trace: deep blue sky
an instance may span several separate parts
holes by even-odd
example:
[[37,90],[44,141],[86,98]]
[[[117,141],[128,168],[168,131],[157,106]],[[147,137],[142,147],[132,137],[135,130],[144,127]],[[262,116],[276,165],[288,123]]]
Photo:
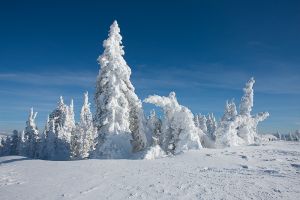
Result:
[[[14,128],[23,129],[31,105],[38,111],[38,128],[43,129],[47,114],[55,108],[58,97],[62,94],[68,103],[74,97],[77,117],[82,103],[82,93],[86,90],[90,92],[92,101],[95,80],[99,69],[96,59],[103,51],[102,42],[107,36],[110,24],[116,19],[120,26],[126,53],[125,58],[132,70],[132,81],[141,100],[151,94],[167,95],[171,91],[175,91],[181,104],[188,106],[195,113],[203,113],[214,112],[218,118],[223,114],[225,100],[234,98],[238,105],[244,84],[253,75],[257,81],[255,85],[254,114],[261,111],[270,111],[271,117],[259,127],[260,132],[290,131],[300,128],[300,1],[273,1],[223,1],[219,0],[193,1],[189,0],[183,1],[93,1],[31,1],[1,0],[0,8],[0,132],[9,132]],[[145,105],[146,112],[150,105]]]

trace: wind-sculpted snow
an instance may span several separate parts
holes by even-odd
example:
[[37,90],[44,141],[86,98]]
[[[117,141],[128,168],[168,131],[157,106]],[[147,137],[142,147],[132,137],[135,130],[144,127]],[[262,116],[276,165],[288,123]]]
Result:
[[296,142],[275,141],[258,146],[245,146],[220,149],[204,149],[187,152],[176,156],[153,160],[101,160],[95,159],[75,161],[54,161],[32,160],[17,156],[0,157],[0,200],[7,200],[31,200],[35,199],[52,200],[57,199],[74,200],[87,199],[91,200],[102,199],[137,199],[141,200],[156,199],[168,200],[173,199],[228,199],[232,200],[245,199],[279,200],[283,199],[298,200],[300,193],[300,145]]
[[164,117],[162,121],[162,129],[163,141],[161,141],[162,147],[166,152],[174,154],[178,153],[185,150],[202,148],[199,135],[203,134],[201,130],[196,127],[194,121],[194,117],[191,111],[187,107],[183,106],[178,103],[174,92],[171,92],[168,97],[163,97],[156,95],[150,96],[144,100],[144,102],[153,104],[162,108],[164,112]]
[[257,127],[258,123],[265,120],[269,115],[268,111],[256,114],[258,115],[252,116],[251,113],[253,105],[253,101],[254,93],[253,86],[255,82],[254,78],[252,78],[246,83],[246,87],[242,90],[244,90],[244,94],[241,100],[240,108],[240,112],[238,113],[234,102],[226,102],[224,114],[216,131],[216,140],[215,145],[216,147],[233,146],[246,145],[253,144],[258,141],[260,137],[258,136],[257,131]]

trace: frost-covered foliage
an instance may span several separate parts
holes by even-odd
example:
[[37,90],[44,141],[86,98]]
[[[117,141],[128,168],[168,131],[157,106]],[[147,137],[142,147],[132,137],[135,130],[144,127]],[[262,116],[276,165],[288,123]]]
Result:
[[238,146],[244,144],[244,141],[237,135],[237,131],[239,127],[240,123],[240,118],[237,114],[235,103],[232,101],[230,102],[226,101],[224,112],[224,114],[222,118],[216,131],[216,136],[215,147],[232,146]]
[[287,134],[280,133],[278,130],[278,132],[274,134],[279,140],[292,141],[300,141],[300,130],[297,130],[293,132],[290,132]]
[[213,113],[209,114],[208,114],[206,122],[207,131],[206,135],[208,136],[210,140],[215,141],[216,137],[217,123],[217,122]]
[[237,111],[236,106],[233,100],[229,102],[227,100],[225,106],[224,114],[222,118],[222,121],[233,121],[235,118],[237,114]]
[[255,82],[254,78],[252,78],[246,83],[246,87],[243,89],[244,93],[243,97],[241,98],[240,111],[241,112],[237,113],[235,105],[233,101],[229,103],[226,102],[224,115],[216,132],[216,147],[229,146],[237,146],[246,144],[246,145],[255,143],[259,140],[259,136],[257,134],[257,127],[258,123],[265,120],[269,116],[269,112],[263,112],[259,113],[254,116],[251,115],[253,104],[253,99],[254,95],[253,86]]
[[194,117],[194,122],[196,127],[199,127],[199,119],[197,114],[195,114]]
[[80,115],[80,121],[76,126],[76,127],[72,136],[72,143],[71,141],[72,150],[71,154],[73,159],[81,159],[88,158],[90,153],[90,152],[94,150],[94,141],[96,134],[96,129],[93,124],[93,119],[92,114],[90,108],[90,104],[88,100],[88,93],[87,91],[84,95],[84,100]]
[[252,76],[251,79],[246,83],[246,87],[243,89],[244,93],[243,97],[241,98],[240,109],[240,115],[243,115],[250,116],[251,114],[252,109],[253,105],[253,99],[254,95],[253,86],[255,82],[254,78]]
[[33,108],[31,108],[26,125],[24,132],[21,137],[21,145],[20,154],[31,158],[36,158],[38,154],[38,149],[39,133],[37,127],[35,123],[35,119],[37,115],[37,112],[33,113]]
[[147,126],[148,132],[147,136],[148,136],[147,140],[149,145],[148,149],[146,149],[145,154],[143,158],[146,159],[151,160],[159,158],[165,157],[166,155],[165,151],[161,148],[163,142],[162,127],[162,121],[161,119],[157,117],[155,110],[151,110],[149,117],[147,119]]
[[254,116],[251,116],[251,113],[253,105],[253,98],[254,94],[253,87],[255,81],[253,77],[246,83],[246,87],[243,89],[244,93],[243,98],[242,96],[240,107],[240,111],[239,115],[241,119],[240,120],[240,125],[238,128],[238,133],[237,133],[239,137],[243,138],[246,144],[253,144],[255,141],[257,137],[257,126],[259,122],[263,121],[269,116],[269,112],[263,112],[259,113]]
[[147,119],[147,123],[146,123],[148,130],[149,134],[147,134],[148,136],[147,140],[149,144],[149,146],[159,144],[157,145],[161,145],[162,138],[161,131],[162,121],[157,116],[155,110],[151,110],[149,117]]
[[98,75],[96,85],[95,101],[96,107],[95,122],[98,132],[98,136],[95,157],[112,158],[127,157],[132,151],[134,152],[139,151],[145,148],[147,144],[144,128],[145,121],[141,103],[134,91],[134,88],[130,81],[131,70],[123,58],[124,52],[122,44],[122,37],[120,34],[120,29],[117,22],[115,20],[110,29],[108,39],[103,42],[104,52],[98,59],[101,68]]
[[50,127],[49,128],[50,122],[49,116],[48,114],[46,124],[44,130],[45,131],[40,132],[39,149],[39,158],[44,159],[46,159],[47,153],[47,134],[49,133]]
[[203,133],[207,134],[207,119],[205,115],[199,114],[198,117],[199,128],[201,129]]
[[66,160],[70,159],[71,147],[70,145],[71,141],[71,135],[75,127],[73,102],[72,100],[70,106],[65,105],[62,97],[60,97],[57,107],[49,116],[46,127],[45,137],[44,142],[45,147],[43,147],[45,153],[41,157],[52,160]]
[[162,121],[162,126],[161,130],[162,138],[162,143],[161,147],[166,153],[176,154],[182,151],[190,149],[198,149],[202,147],[200,141],[199,132],[203,132],[196,127],[194,121],[194,117],[191,111],[187,107],[183,106],[178,103],[174,92],[171,92],[168,97],[163,97],[156,95],[150,96],[144,100],[144,102],[153,104],[157,106],[162,108],[164,112],[164,117]]
[[296,130],[291,136],[292,136],[291,139],[293,141],[300,141],[300,130]]
[[10,140],[10,155],[19,155],[19,147],[20,135],[18,131],[16,130],[14,130],[11,136],[8,137],[12,138]]

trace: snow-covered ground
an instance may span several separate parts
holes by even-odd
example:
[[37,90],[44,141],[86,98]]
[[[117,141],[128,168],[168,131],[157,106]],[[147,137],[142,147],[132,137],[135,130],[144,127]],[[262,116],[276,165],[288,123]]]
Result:
[[54,161],[32,160],[17,156],[0,157],[0,200],[24,199],[28,200],[35,199],[111,199],[300,199],[300,143],[275,141],[258,146],[233,147],[225,149],[202,149],[198,151],[190,151],[175,157],[152,160],[95,160],[67,161]]

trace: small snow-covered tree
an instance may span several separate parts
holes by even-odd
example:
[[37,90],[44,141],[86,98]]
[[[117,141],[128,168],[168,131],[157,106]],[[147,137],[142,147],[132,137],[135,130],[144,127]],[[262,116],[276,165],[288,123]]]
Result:
[[120,29],[117,22],[115,20],[110,28],[108,39],[103,42],[104,52],[98,59],[101,69],[97,78],[95,98],[96,112],[94,122],[98,132],[97,144],[94,157],[111,158],[127,157],[132,151],[136,152],[145,148],[147,144],[144,128],[145,121],[141,103],[134,91],[134,88],[130,81],[131,70],[123,58],[124,52],[122,44],[122,37],[120,34]]
[[20,140],[20,135],[18,131],[16,130],[14,130],[12,134],[7,136],[2,136],[1,134],[0,141],[0,156],[13,155],[19,155],[19,146],[21,141]]
[[157,117],[155,110],[151,110],[149,117],[147,119],[147,126],[150,132],[150,134],[148,134],[152,136],[153,137],[148,139],[149,144],[153,144],[155,145],[159,144],[160,146],[161,140],[161,128],[162,124],[161,120]]
[[229,102],[227,101],[226,101],[224,114],[222,118],[222,121],[230,121],[234,120],[237,115],[237,111],[236,106],[233,100]]
[[87,91],[84,95],[84,100],[80,115],[80,122],[76,125],[76,129],[73,131],[75,132],[72,139],[72,155],[74,159],[81,159],[88,158],[90,153],[90,152],[94,150],[94,141],[96,134],[96,130],[93,124],[93,120],[91,111],[90,110],[90,104],[88,100],[88,93]]
[[48,124],[49,130],[46,134],[46,139],[47,159],[54,160],[66,160],[70,159],[70,151],[71,135],[75,126],[74,114],[73,107],[73,102],[72,100],[70,106],[65,105],[62,97],[60,97],[57,107],[49,116],[49,120]]
[[192,113],[188,108],[178,104],[176,97],[174,92],[171,92],[168,97],[163,97],[156,95],[150,96],[143,101],[147,103],[151,103],[162,108],[164,112],[164,117],[162,123],[162,135],[163,139],[162,143],[162,148],[168,153],[175,154],[185,150],[192,149],[198,149],[202,147],[200,142],[199,133],[201,130],[196,127],[194,121],[194,117]]
[[300,141],[300,130],[296,130],[294,134],[294,135],[296,139],[296,141]]
[[238,146],[243,144],[244,142],[237,134],[238,127],[240,126],[240,117],[237,116],[236,106],[232,99],[232,101],[230,102],[226,101],[224,112],[223,116],[216,131],[215,147],[220,148],[218,147],[229,146]]
[[47,132],[46,130],[45,148],[43,155],[44,160],[45,159],[52,160],[56,159],[56,155],[57,151],[56,152],[57,144],[57,138],[55,125],[55,121],[54,119],[50,119],[50,117],[49,116],[48,125],[49,123]]
[[198,117],[198,122],[199,126],[198,126],[202,131],[203,133],[207,134],[207,119],[205,115],[199,114]]
[[166,156],[166,154],[164,150],[161,147],[163,139],[162,134],[162,123],[161,119],[157,117],[155,110],[153,110],[155,109],[151,110],[150,114],[147,119],[147,126],[149,135],[147,139],[149,146],[145,152],[143,158],[149,160],[151,160],[159,158]]
[[11,145],[10,154],[13,155],[18,155],[19,153],[18,149],[18,145],[20,141],[19,140],[19,134],[17,130],[14,130],[11,136]]
[[6,156],[10,155],[11,151],[11,138],[8,136],[4,136],[6,137],[1,137],[0,148],[0,156]]
[[199,117],[196,113],[194,116],[194,122],[196,127],[199,127]]
[[207,122],[206,120],[207,132],[207,136],[213,141],[215,140],[216,136],[217,122],[213,114],[213,113],[209,114],[208,113]]
[[42,159],[47,159],[47,134],[49,133],[50,129],[49,130],[50,122],[49,116],[48,114],[47,119],[45,126],[44,131],[40,133],[39,151],[39,158]]
[[26,123],[26,128],[25,128],[23,137],[25,137],[20,141],[23,143],[22,146],[22,151],[20,152],[22,156],[23,155],[32,158],[36,158],[38,147],[39,133],[37,127],[35,123],[35,119],[37,115],[37,112],[33,113],[33,108],[31,108],[28,119]]

